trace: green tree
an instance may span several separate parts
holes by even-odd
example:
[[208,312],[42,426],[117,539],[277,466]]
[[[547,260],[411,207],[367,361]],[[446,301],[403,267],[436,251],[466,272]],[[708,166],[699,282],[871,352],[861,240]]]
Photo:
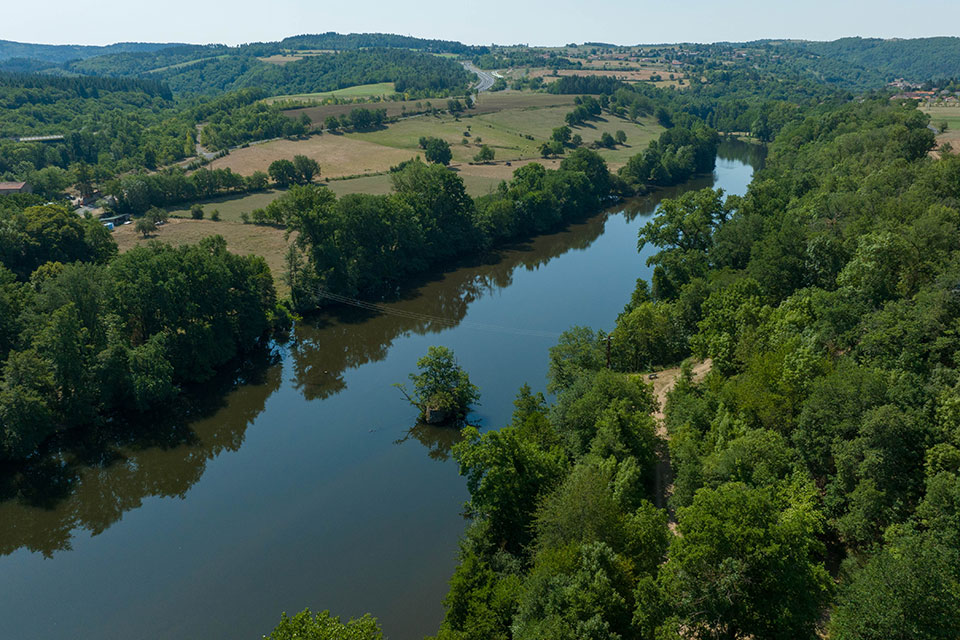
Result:
[[960,624],[960,579],[957,574],[960,563],[956,548],[947,547],[929,535],[909,533],[869,558],[864,566],[853,574],[852,579],[841,592],[831,620],[831,636],[841,640],[946,640],[955,638]]
[[313,616],[309,608],[301,612],[292,617],[283,614],[280,622],[269,636],[264,636],[265,640],[383,640],[383,634],[376,620],[368,614],[356,619],[351,619],[345,624],[339,618],[331,616],[329,611],[324,611]]
[[[816,626],[830,594],[831,581],[823,565],[813,559],[823,550],[817,538],[822,528],[822,519],[813,505],[813,489],[801,486],[795,487],[786,501],[769,488],[753,489],[738,483],[728,483],[717,488],[698,490],[691,506],[678,510],[679,536],[674,539],[661,578],[667,601],[673,603],[678,617],[674,623],[689,637],[706,639],[759,637],[788,640],[816,637]],[[790,594],[790,606],[784,606],[782,594]]]
[[299,173],[291,160],[279,159],[272,162],[268,169],[269,176],[275,183],[279,187],[283,188],[295,183],[298,179]]
[[571,128],[566,125],[553,129],[551,139],[564,145],[568,144],[570,142],[572,133]]
[[555,345],[549,349],[548,390],[554,394],[571,386],[578,377],[585,372],[597,371],[605,366],[605,353],[600,337],[590,327],[575,326],[563,332]]
[[472,405],[479,399],[479,389],[470,382],[468,374],[457,364],[453,353],[449,348],[440,346],[430,346],[427,354],[416,361],[419,373],[408,376],[414,386],[409,394],[402,384],[397,385],[408,399],[421,411],[420,417],[429,423],[443,423],[464,418]]
[[492,162],[495,157],[495,153],[493,149],[487,145],[484,144],[479,151],[475,156],[474,159],[476,162],[487,163]]
[[432,137],[426,140],[425,149],[425,157],[428,162],[444,165],[448,165],[452,159],[452,152],[448,143],[444,140],[439,138]]
[[508,427],[482,434],[475,428],[469,427],[464,430],[464,440],[453,447],[453,454],[459,465],[461,475],[466,476],[470,499],[466,507],[468,514],[488,527],[488,536],[493,543],[513,553],[521,551],[530,541],[532,519],[540,500],[561,478],[566,466],[566,456],[559,448],[544,448],[516,427]]
[[136,232],[142,234],[145,239],[150,233],[157,231],[157,226],[153,219],[145,216],[137,219],[134,228]]
[[627,136],[623,130],[616,130],[614,137],[617,144],[624,145],[627,140]]
[[201,220],[204,216],[204,212],[203,207],[199,204],[193,204],[190,208],[191,217],[195,220]]
[[316,160],[303,155],[295,155],[292,162],[297,175],[297,182],[300,184],[310,184],[316,176],[320,175],[320,167]]

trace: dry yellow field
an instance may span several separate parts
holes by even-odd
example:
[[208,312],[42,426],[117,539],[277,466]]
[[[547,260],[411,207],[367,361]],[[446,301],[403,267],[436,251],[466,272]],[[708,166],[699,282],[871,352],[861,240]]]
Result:
[[196,243],[204,238],[215,235],[222,235],[227,243],[228,250],[239,255],[258,255],[264,257],[270,269],[279,293],[283,295],[289,292],[281,277],[284,269],[284,260],[288,245],[285,230],[280,228],[232,222],[171,218],[166,224],[160,226],[156,232],[145,238],[135,232],[133,224],[120,226],[112,233],[121,253],[143,243],[158,240],[175,246]]
[[280,159],[290,159],[295,155],[304,155],[314,159],[320,164],[322,177],[330,178],[383,172],[402,161],[409,159],[420,152],[393,148],[344,136],[327,133],[299,141],[279,140],[232,151],[228,155],[211,162],[209,168],[228,168],[243,175],[250,175],[257,170],[266,171],[272,161]]

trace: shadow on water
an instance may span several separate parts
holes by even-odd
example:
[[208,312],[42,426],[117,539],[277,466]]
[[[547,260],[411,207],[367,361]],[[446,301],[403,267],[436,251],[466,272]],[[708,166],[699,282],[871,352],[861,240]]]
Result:
[[[267,398],[281,386],[280,355],[273,349],[263,347],[234,368],[205,384],[202,390],[189,390],[170,412],[142,417],[137,421],[118,420],[102,426],[67,434],[36,459],[0,467],[0,555],[7,555],[22,547],[51,558],[55,552],[69,550],[74,536],[82,529],[96,536],[121,519],[125,512],[138,508],[147,497],[184,497],[205,471],[206,463],[225,451],[236,451],[243,445],[246,429],[264,409]],[[243,393],[231,393],[242,386]]]

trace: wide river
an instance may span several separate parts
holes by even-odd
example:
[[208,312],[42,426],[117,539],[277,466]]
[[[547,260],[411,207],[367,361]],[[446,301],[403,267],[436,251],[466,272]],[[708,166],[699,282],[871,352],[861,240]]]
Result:
[[728,142],[721,147],[715,174],[639,199],[489,259],[424,281],[379,313],[350,308],[298,326],[289,344],[277,346],[265,362],[240,371],[232,385],[211,390],[212,400],[190,420],[170,426],[170,437],[145,436],[101,448],[84,447],[56,464],[38,465],[0,483],[0,639],[258,639],[273,628],[282,612],[326,609],[345,618],[372,612],[392,640],[418,639],[436,632],[464,521],[461,515],[466,486],[449,454],[450,431],[412,428],[416,413],[391,384],[403,381],[430,345],[450,346],[483,394],[473,421],[491,429],[509,422],[516,390],[526,381],[535,390],[544,390],[548,350],[560,332],[575,324],[610,330],[639,277],[650,277],[645,255],[636,253],[637,232],[665,197],[708,186],[722,187],[727,194],[743,194],[761,157],[756,147]]

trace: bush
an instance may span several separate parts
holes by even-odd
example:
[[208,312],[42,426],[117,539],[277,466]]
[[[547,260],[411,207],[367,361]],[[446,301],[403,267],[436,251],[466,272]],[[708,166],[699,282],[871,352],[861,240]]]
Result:
[[190,211],[192,219],[199,220],[203,219],[204,215],[203,207],[199,204],[195,204],[191,206]]

